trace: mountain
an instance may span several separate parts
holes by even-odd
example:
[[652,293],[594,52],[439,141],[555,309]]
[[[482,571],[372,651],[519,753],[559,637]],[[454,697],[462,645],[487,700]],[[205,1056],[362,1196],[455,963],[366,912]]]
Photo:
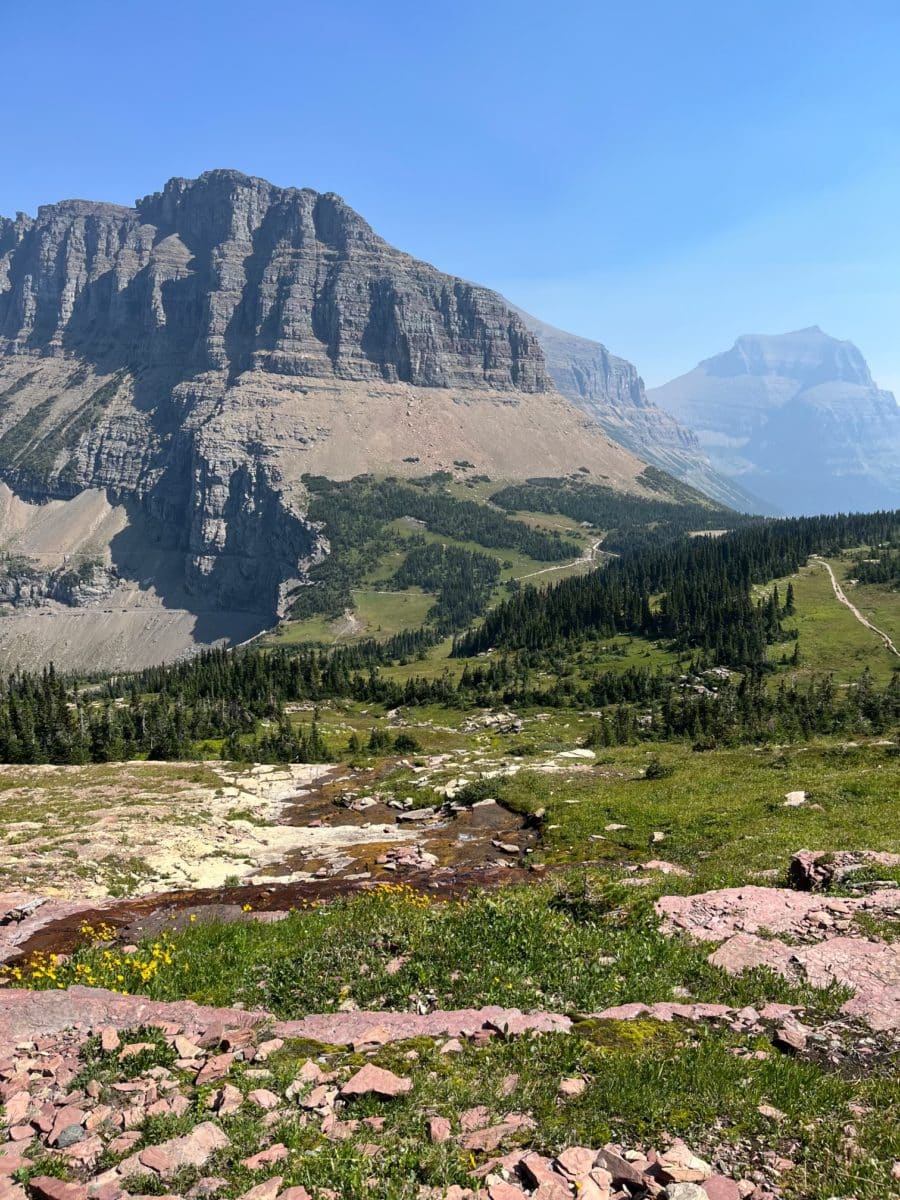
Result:
[[421,476],[463,460],[495,479],[573,472],[640,494],[643,464],[556,391],[537,340],[498,294],[447,275],[385,243],[342,199],[218,169],[193,180],[175,179],[131,207],[70,199],[0,223],[0,550],[14,566],[0,582],[0,593],[17,615],[0,620],[0,655],[35,653],[67,664],[124,667],[169,658],[213,641],[247,638],[285,612],[307,569],[329,551],[326,536],[306,515],[305,473],[344,479],[369,470]]
[[716,469],[790,515],[897,507],[900,502],[900,409],[892,393],[877,388],[862,353],[851,343],[830,337],[817,326],[782,335],[741,336],[730,350],[701,362],[693,371],[647,393],[652,401],[697,431],[700,442]]
[[715,470],[692,430],[680,424],[672,415],[649,400],[642,379],[631,363],[610,353],[603,344],[556,328],[517,308],[518,314],[540,344],[549,374],[559,391],[590,416],[618,443],[628,448],[645,461],[659,467],[728,506],[744,511],[761,513],[771,511],[764,502]]

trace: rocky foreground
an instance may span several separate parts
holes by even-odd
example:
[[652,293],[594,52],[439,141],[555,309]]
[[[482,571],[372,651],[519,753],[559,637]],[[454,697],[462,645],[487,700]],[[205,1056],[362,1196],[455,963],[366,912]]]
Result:
[[[761,1102],[755,1110],[769,1136],[735,1140],[724,1124],[693,1146],[671,1136],[585,1143],[582,1103],[594,1085],[589,1066],[567,1074],[561,1062],[553,1079],[557,1119],[534,1107],[533,1085],[506,1068],[489,1071],[477,1105],[428,1089],[435,1078],[468,1069],[498,1048],[535,1039],[590,1040],[604,1027],[624,1044],[659,1027],[689,1041],[714,1036],[749,1065],[787,1057],[843,1079],[878,1074],[896,1057],[900,1012],[900,946],[888,932],[900,915],[900,888],[861,885],[859,895],[839,896],[825,890],[871,867],[895,867],[894,856],[798,853],[790,866],[794,889],[752,886],[660,898],[655,905],[668,934],[713,943],[709,961],[734,974],[761,964],[795,981],[844,985],[848,995],[841,1014],[825,1018],[791,1003],[738,1007],[692,1000],[621,1004],[595,1013],[528,1012],[502,1007],[420,1011],[331,1011],[283,1021],[262,1010],[204,1007],[188,1000],[165,1002],[78,985],[33,991],[6,984],[0,998],[0,1200],[119,1200],[154,1195],[231,1200],[331,1200],[376,1189],[417,1200],[582,1200],[764,1200],[771,1196],[802,1196],[803,1135],[775,1104]],[[17,928],[20,948],[36,930],[47,936],[43,906],[0,904],[0,928],[12,950]],[[838,1153],[852,1163],[863,1154],[856,1132],[870,1109],[851,1102]],[[194,905],[192,920],[280,921],[285,911],[250,913]],[[108,931],[125,957],[134,925]],[[900,1160],[892,1171],[900,1186]]]
[[[349,1143],[369,1161],[375,1182],[386,1138],[393,1136],[390,1102],[411,1092],[424,1037],[436,1039],[441,1055],[452,1056],[501,1036],[566,1029],[566,1017],[494,1009],[435,1014],[334,1014],[272,1025],[263,1015],[147,1001],[74,987],[68,993],[0,994],[0,1084],[6,1145],[0,1148],[0,1200],[112,1200],[152,1194],[197,1198],[240,1194],[243,1200],[307,1200],[307,1188],[285,1182],[302,1170],[302,1156],[284,1144],[303,1129],[327,1144]],[[770,1152],[767,1166],[746,1175],[704,1160],[677,1138],[659,1146],[560,1146],[555,1156],[533,1150],[534,1119],[515,1107],[520,1079],[512,1074],[496,1081],[495,1095],[464,1111],[421,1111],[417,1129],[402,1130],[426,1146],[455,1146],[467,1164],[468,1184],[418,1188],[421,1200],[465,1198],[567,1200],[575,1196],[592,1200],[763,1200],[785,1163]],[[772,1006],[770,1013],[730,1013],[723,1006],[675,1005],[662,1018],[728,1019],[748,1030],[794,1021],[786,1006]],[[557,1101],[561,1109],[576,1102],[589,1083],[581,1076],[558,1080]],[[401,1074],[372,1062],[391,1041],[406,1047]],[[324,1038],[347,1042],[355,1053],[351,1063],[332,1064],[336,1045],[325,1046]],[[244,1121],[250,1124],[255,1149],[247,1154]],[[29,1018],[36,1033],[14,1042]],[[302,1049],[315,1034],[323,1041],[306,1056]],[[318,1187],[317,1195],[334,1200],[337,1191]],[[153,1136],[167,1127],[180,1131],[171,1136]]]

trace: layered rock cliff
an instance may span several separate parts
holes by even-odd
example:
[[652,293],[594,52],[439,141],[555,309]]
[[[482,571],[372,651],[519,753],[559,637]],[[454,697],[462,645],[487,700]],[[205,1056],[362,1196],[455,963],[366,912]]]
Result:
[[696,430],[701,444],[717,470],[792,515],[900,506],[900,409],[892,393],[877,388],[862,353],[850,342],[832,338],[816,326],[784,335],[740,337],[729,351],[701,362],[693,371],[649,392],[650,399]]
[[[423,474],[465,459],[496,479],[564,473],[583,467],[617,487],[638,490],[642,464],[556,391],[537,340],[498,294],[442,273],[386,244],[339,196],[281,187],[231,171],[213,171],[193,181],[175,179],[131,208],[72,199],[0,223],[0,476],[22,504],[41,506],[99,490],[122,519],[98,560],[156,595],[157,605],[202,614],[251,613],[256,626],[271,623],[328,542],[305,518],[304,472],[343,478],[368,470]],[[0,535],[0,550],[19,551],[16,543]],[[167,565],[147,573],[140,565],[150,559]]]
[[630,449],[645,461],[663,469],[730,507],[749,512],[768,512],[766,504],[717,471],[702,448],[695,433],[649,399],[637,369],[628,361],[612,354],[603,344],[556,328],[516,308],[526,326],[536,337],[542,349],[549,374],[559,391],[590,416],[618,443]]

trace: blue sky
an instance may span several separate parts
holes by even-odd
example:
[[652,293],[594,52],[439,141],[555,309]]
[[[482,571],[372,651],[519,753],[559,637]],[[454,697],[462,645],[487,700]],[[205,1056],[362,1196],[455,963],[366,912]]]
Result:
[[129,203],[171,177],[228,165],[281,183],[339,192],[391,242],[449,271],[497,288],[543,319],[598,339],[636,363],[650,385],[663,382],[747,332],[778,332],[813,324],[859,344],[880,384],[900,392],[900,6],[879,0],[720,0],[623,2],[456,0],[452,3],[277,0],[159,0],[151,6],[127,0],[45,0],[37,7],[0,0],[6,107],[0,177],[0,213],[34,212],[38,204],[75,196]]

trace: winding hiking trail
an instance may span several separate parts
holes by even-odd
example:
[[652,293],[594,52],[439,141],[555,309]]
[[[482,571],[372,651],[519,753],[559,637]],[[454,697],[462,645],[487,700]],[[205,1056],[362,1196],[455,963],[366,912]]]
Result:
[[859,622],[878,636],[888,650],[900,658],[900,652],[888,634],[871,623],[847,597],[838,581],[830,564],[818,555],[812,555],[811,559],[823,565],[829,574],[835,596],[840,603],[847,607]]

